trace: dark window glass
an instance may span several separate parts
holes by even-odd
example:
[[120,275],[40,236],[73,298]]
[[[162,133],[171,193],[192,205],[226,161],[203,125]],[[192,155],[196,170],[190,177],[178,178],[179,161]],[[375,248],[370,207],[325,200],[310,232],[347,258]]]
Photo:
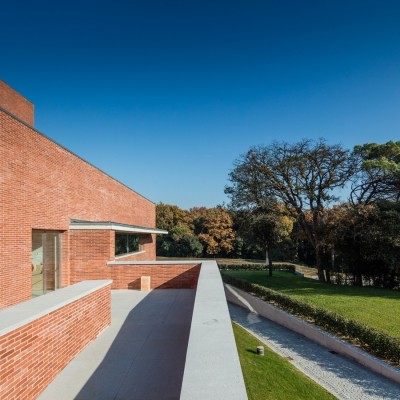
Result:
[[116,233],[115,238],[115,255],[120,255],[139,251],[140,249],[139,236],[134,234],[124,233]]

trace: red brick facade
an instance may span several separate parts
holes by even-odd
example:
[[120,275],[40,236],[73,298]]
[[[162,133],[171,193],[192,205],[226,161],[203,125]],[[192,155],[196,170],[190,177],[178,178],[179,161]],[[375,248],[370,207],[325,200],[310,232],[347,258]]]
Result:
[[181,289],[193,289],[197,287],[197,283],[200,271],[200,264],[195,265],[191,264],[179,264],[173,265],[169,264],[165,265],[160,264],[152,265],[135,264],[129,265],[113,265],[109,267],[111,271],[110,279],[113,279],[112,289],[140,289],[141,276],[150,276],[150,289],[168,289],[172,288]]
[[4,108],[23,121],[27,123],[32,126],[34,125],[34,105],[0,79],[0,107]]
[[[85,278],[85,266],[90,270],[102,271],[106,266],[106,262],[114,259],[114,231],[69,231],[70,219],[93,221],[112,221],[125,224],[155,228],[155,204],[130,189],[14,117],[10,112],[29,123],[34,121],[29,116],[29,110],[34,111],[27,102],[26,109],[19,103],[22,97],[1,81],[0,90],[1,107],[8,107],[7,111],[0,108],[0,246],[1,250],[0,265],[0,309],[31,298],[32,250],[32,230],[49,230],[61,232],[62,244],[61,278],[63,287]],[[129,258],[140,260],[155,260],[155,236],[148,234],[142,238],[142,247],[145,252]],[[16,97],[14,102],[9,98],[14,91]],[[106,279],[100,272],[97,278]]]
[[[115,231],[102,231],[78,230],[69,232],[69,240],[71,248],[70,255],[71,273],[69,283],[72,284],[84,280],[111,279],[111,268],[107,266],[107,262],[114,259],[115,247]],[[125,261],[130,261],[155,260],[155,235],[147,235],[142,238],[141,243],[141,248],[143,252],[134,255],[118,257],[118,260]]]
[[109,285],[54,311],[0,337],[0,399],[5,400],[11,399],[28,400],[35,399],[67,364],[90,342],[105,328],[110,325],[111,320],[110,307],[110,285]]

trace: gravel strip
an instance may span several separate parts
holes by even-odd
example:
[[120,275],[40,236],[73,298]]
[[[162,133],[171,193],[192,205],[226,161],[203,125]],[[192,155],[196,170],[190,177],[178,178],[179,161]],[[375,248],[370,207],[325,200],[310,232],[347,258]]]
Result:
[[331,354],[329,350],[290,330],[260,316],[228,302],[231,318],[263,342],[274,351],[287,359],[296,367],[339,399],[350,400],[400,400],[400,386],[393,382],[370,371],[364,367],[337,354]]

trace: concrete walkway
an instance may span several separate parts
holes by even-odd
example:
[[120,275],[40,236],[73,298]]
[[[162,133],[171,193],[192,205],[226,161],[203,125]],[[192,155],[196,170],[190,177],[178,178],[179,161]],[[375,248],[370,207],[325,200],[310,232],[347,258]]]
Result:
[[73,359],[40,396],[39,400],[68,400],[77,399],[81,400],[164,399],[179,399],[180,395],[195,296],[195,290],[186,289],[157,290],[147,293],[131,290],[112,291],[112,325]]
[[284,357],[290,357],[292,364],[315,381],[325,388],[339,399],[358,400],[375,400],[379,399],[400,400],[400,386],[393,382],[372,372],[353,362],[336,354],[332,354],[325,348],[269,320],[235,305],[229,304],[231,318],[255,335],[271,349]]

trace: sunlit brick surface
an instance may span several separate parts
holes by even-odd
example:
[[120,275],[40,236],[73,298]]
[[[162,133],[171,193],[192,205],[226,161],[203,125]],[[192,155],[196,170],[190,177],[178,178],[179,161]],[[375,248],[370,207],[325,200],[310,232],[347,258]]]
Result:
[[200,265],[186,264],[166,265],[151,265],[114,265],[110,267],[111,276],[108,278],[113,280],[112,289],[135,289],[140,290],[141,286],[141,276],[150,276],[150,288],[153,289],[192,289],[196,288],[200,270]]
[[0,106],[28,124],[33,126],[34,122],[34,105],[29,101],[1,80],[0,81]]
[[[85,261],[90,271],[89,276],[97,268],[105,268],[105,262],[114,259],[114,251],[113,232],[97,234],[90,238],[85,233],[68,231],[70,219],[97,221],[110,221],[153,228],[155,224],[155,204],[136,193],[54,142],[0,109],[0,242],[1,246],[0,269],[0,309],[27,300],[31,298],[31,273],[32,229],[53,230],[62,231],[62,287],[86,278],[81,274]],[[145,253],[123,258],[127,260],[155,260],[155,235],[147,235],[146,243],[142,243]],[[108,248],[100,248],[96,240],[99,236],[108,243]],[[75,245],[84,253],[80,259],[77,254],[78,249]],[[131,173],[141,173],[139,168]],[[79,240],[84,240],[81,244],[77,244]]]
[[26,400],[35,399],[64,367],[90,342],[97,337],[102,330],[109,325],[111,320],[110,301],[110,284],[94,292],[52,312],[0,337],[0,399],[5,400],[13,399]]

